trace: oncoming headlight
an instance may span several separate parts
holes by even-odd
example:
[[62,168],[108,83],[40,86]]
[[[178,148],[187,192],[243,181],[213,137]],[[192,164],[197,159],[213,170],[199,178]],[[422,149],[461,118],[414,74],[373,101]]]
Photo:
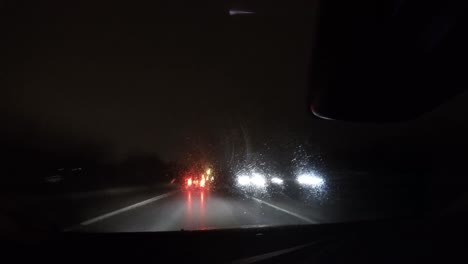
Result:
[[250,177],[246,175],[241,175],[237,176],[237,183],[242,186],[245,186],[250,184]]
[[251,186],[257,188],[261,188],[266,187],[267,183],[267,182],[266,178],[262,175],[258,173],[252,173],[251,175],[247,175],[243,174],[237,176],[237,183],[238,185],[243,187],[246,186]]
[[297,182],[302,185],[314,187],[319,187],[323,186],[325,182],[323,178],[320,177],[313,174],[307,173],[309,174],[302,174],[297,176]]
[[251,178],[250,179],[251,183],[257,187],[265,187],[266,183],[266,180],[264,176],[257,173],[253,173]]
[[282,185],[283,184],[283,180],[277,177],[273,177],[272,179],[271,177],[271,182],[278,185]]

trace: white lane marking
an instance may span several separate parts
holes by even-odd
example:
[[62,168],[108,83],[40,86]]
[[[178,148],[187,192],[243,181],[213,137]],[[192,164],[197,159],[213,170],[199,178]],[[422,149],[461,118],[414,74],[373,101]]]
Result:
[[159,195],[154,197],[137,203],[117,210],[108,213],[88,220],[84,221],[79,224],[82,226],[86,226],[94,223],[108,218],[127,211],[143,206],[156,201],[167,197],[177,192],[178,191],[174,191]]
[[316,243],[310,243],[302,245],[301,245],[281,250],[271,252],[242,259],[236,260],[230,263],[237,264],[245,264],[256,263],[265,260],[270,259],[270,260],[275,257],[282,255],[299,250],[312,245]]
[[252,199],[260,203],[264,204],[273,208],[280,211],[295,217],[304,221],[311,224],[317,224],[318,222],[306,217],[295,213],[285,209],[272,204],[262,200],[254,197],[249,197]]
[[[238,225],[219,227],[215,227],[217,226],[211,227],[206,227],[200,230],[221,230],[238,229],[246,229],[259,228],[263,228],[271,226],[269,225],[258,225],[252,224],[254,225]],[[199,230],[200,229],[193,229],[195,230]]]

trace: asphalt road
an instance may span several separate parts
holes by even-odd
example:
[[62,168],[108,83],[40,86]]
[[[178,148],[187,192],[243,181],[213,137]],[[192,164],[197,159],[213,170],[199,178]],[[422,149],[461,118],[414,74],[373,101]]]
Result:
[[104,189],[87,192],[37,195],[20,193],[11,193],[0,198],[6,201],[0,208],[4,213],[2,219],[4,228],[8,230],[70,231],[117,232],[170,231],[240,228],[305,224],[317,224],[366,220],[400,216],[406,217],[418,214],[418,208],[423,208],[417,198],[419,194],[418,188],[401,186],[401,181],[376,181],[362,176],[359,181],[351,181],[344,178],[328,179],[323,188],[318,189],[303,187],[292,181],[279,188],[268,188],[263,192],[253,192],[232,186],[202,191],[189,191],[181,189],[175,184],[161,184],[150,186],[140,186]]
[[84,231],[113,232],[173,231],[178,230],[199,230],[229,228],[245,228],[257,226],[269,226],[307,224],[315,223],[315,220],[270,201],[246,195],[234,194],[222,194],[210,191],[193,191],[177,190],[164,193],[125,207],[91,218],[80,223],[78,228]]
[[[346,181],[330,181],[320,189],[301,187],[293,182],[288,183],[287,187],[274,189],[269,188],[264,192],[251,192],[228,186],[222,190],[218,189],[201,191],[197,190],[190,191],[172,186],[153,188],[118,195],[114,193],[100,198],[91,196],[80,206],[75,202],[61,207],[73,210],[69,221],[74,223],[71,228],[64,229],[97,232],[134,232],[157,231],[196,230],[292,225],[329,223],[366,220],[400,216],[409,216],[415,213],[414,209],[420,207],[412,196],[414,188],[402,188],[399,182],[382,182],[379,186],[373,182],[367,183],[364,179],[353,185]],[[65,222],[59,219],[55,222]]]

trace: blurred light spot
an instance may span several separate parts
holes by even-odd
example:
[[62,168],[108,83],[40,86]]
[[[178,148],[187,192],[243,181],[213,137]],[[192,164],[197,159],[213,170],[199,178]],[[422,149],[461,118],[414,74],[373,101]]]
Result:
[[237,183],[242,186],[244,186],[250,184],[250,177],[245,175],[239,175],[237,178]]
[[205,180],[203,177],[200,181],[200,187],[205,187]]
[[302,174],[297,177],[297,180],[299,184],[304,185],[315,187],[319,187],[323,186],[325,182],[324,179],[313,174],[309,173],[307,174]]
[[264,176],[260,174],[256,173],[252,173],[252,177],[250,178],[250,182],[256,186],[259,187],[264,187],[266,185],[266,181]]
[[63,179],[64,178],[60,175],[53,175],[45,177],[45,181],[51,183],[58,183],[62,181]]
[[272,183],[276,184],[281,185],[283,184],[283,180],[277,177],[273,177],[271,180]]
[[240,10],[233,9],[229,10],[229,15],[233,16],[238,15],[251,15],[255,14],[255,12],[247,10]]

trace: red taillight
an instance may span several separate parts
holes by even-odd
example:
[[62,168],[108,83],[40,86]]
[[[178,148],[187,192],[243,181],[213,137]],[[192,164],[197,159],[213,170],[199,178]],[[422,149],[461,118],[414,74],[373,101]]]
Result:
[[205,180],[203,177],[200,181],[200,187],[205,187]]
[[187,185],[190,186],[192,185],[192,180],[190,177],[187,182]]

